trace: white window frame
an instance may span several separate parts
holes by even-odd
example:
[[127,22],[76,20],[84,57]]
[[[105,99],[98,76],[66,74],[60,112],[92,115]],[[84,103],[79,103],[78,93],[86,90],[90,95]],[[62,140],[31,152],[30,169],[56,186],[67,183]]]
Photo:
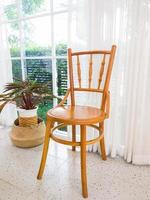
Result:
[[[26,76],[26,73],[24,64],[24,60],[29,59],[33,59],[31,60],[38,59],[51,59],[52,63],[52,77],[53,89],[53,93],[54,95],[58,95],[57,91],[57,68],[56,63],[57,59],[67,59],[67,54],[66,56],[62,56],[56,55],[56,50],[54,38],[54,16],[57,15],[64,13],[68,13],[68,26],[67,30],[68,34],[67,44],[69,47],[70,41],[70,19],[72,12],[75,8],[73,8],[72,4],[72,0],[68,0],[68,5],[69,9],[65,9],[58,11],[54,11],[53,6],[53,1],[55,0],[49,0],[50,5],[50,9],[49,12],[42,13],[29,16],[22,16],[21,7],[21,2],[20,0],[16,0],[17,4],[18,18],[14,20],[7,20],[2,23],[8,24],[9,23],[18,22],[19,26],[20,47],[20,56],[16,57],[11,57],[11,60],[20,60],[21,62],[22,79],[25,80]],[[40,18],[45,16],[49,16],[50,17],[51,31],[51,36],[50,41],[51,39],[52,55],[50,56],[34,56],[30,57],[28,56],[24,56],[25,48],[24,50],[23,39],[23,22],[31,19]],[[55,98],[53,101],[53,102],[54,107],[57,103],[57,101]]]
[[[56,63],[57,59],[66,59],[67,61],[67,54],[66,56],[62,56],[56,55],[56,48],[54,38],[54,16],[57,15],[61,14],[66,13],[68,14],[67,25],[67,44],[69,47],[70,43],[70,40],[71,36],[70,32],[71,28],[71,21],[72,13],[76,8],[76,6],[73,6],[73,0],[68,0],[68,9],[58,10],[60,11],[54,11],[53,6],[53,1],[56,1],[54,0],[49,0],[50,5],[50,9],[49,12],[42,13],[29,16],[23,16],[21,10],[21,0],[16,0],[17,4],[18,18],[14,20],[6,20],[1,23],[3,23],[7,24],[11,23],[18,22],[19,26],[20,47],[20,56],[12,57],[11,58],[12,62],[14,60],[20,60],[21,62],[21,66],[22,78],[24,81],[26,77],[26,73],[24,63],[25,60],[30,59],[34,60],[35,59],[50,59],[52,62],[52,76],[53,90],[53,94],[57,96],[58,96],[57,79],[57,68]],[[46,17],[44,16],[49,16],[50,18],[51,32],[51,36],[50,40],[51,42],[52,54],[49,56],[31,56],[33,57],[26,56],[24,55],[25,49],[23,43],[23,35],[24,31],[23,28],[23,22],[28,20],[37,18]],[[57,131],[57,134],[61,136],[68,137],[67,134],[67,132],[58,130],[60,131]],[[55,98],[53,101],[53,102],[54,107],[57,103],[57,101]]]

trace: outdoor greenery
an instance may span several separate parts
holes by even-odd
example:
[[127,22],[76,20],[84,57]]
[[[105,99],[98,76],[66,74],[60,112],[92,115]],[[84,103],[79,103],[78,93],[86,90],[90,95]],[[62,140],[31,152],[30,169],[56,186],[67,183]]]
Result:
[[[14,82],[19,81],[17,80],[22,80],[22,67],[20,66],[24,66],[25,77],[32,81],[36,81],[40,84],[45,84],[49,83],[48,86],[50,92],[53,92],[52,75],[52,60],[43,58],[39,59],[39,57],[50,56],[52,55],[52,46],[43,46],[38,44],[32,40],[32,36],[34,28],[30,20],[24,20],[22,29],[25,30],[26,34],[24,34],[24,39],[25,43],[24,50],[24,57],[27,59],[22,60],[19,58],[21,53],[20,52],[19,24],[18,21],[19,17],[17,7],[17,3],[13,2],[5,6],[5,13],[8,20],[14,20],[13,22],[9,23],[9,27],[10,31],[8,36],[8,40],[10,45],[10,51],[12,59],[12,66],[13,78]],[[57,75],[57,81],[58,95],[61,96],[65,94],[67,86],[67,59],[56,59]],[[36,14],[46,8],[44,6],[45,0],[21,0],[20,11],[23,16],[27,16]],[[46,101],[46,100],[39,104],[38,114],[41,118],[45,119],[46,113],[53,105],[53,101]],[[61,42],[56,45],[56,56],[67,56],[67,45]],[[38,59],[29,59],[29,57],[38,57]],[[22,64],[23,61],[23,65]]]
[[[24,63],[26,75],[28,79],[33,81],[36,80],[38,84],[39,83],[48,83],[49,90],[52,92],[53,85],[52,84],[52,63],[50,59],[27,59],[23,61],[25,62]],[[65,59],[57,59],[56,65],[57,67],[57,73],[58,75],[57,80],[58,94],[59,96],[63,96],[65,94],[67,86],[67,60]],[[51,48],[49,47],[50,48],[36,47],[35,46],[28,48],[26,52],[28,56],[28,57],[33,56],[41,56],[45,55],[45,52],[51,52]],[[13,76],[14,82],[22,79],[21,62],[20,60],[12,60],[12,66]],[[46,113],[53,105],[53,101],[48,101],[46,100],[39,104],[38,114],[41,118],[45,119]],[[60,55],[66,55],[67,49],[67,45],[65,44],[60,44],[56,46],[56,52]],[[16,48],[12,48],[11,51],[11,56],[13,57],[18,53]]]
[[[26,15],[36,14],[41,8],[45,1],[46,0],[21,0],[20,3],[21,3],[20,8],[21,10],[19,11],[23,14],[21,15]],[[16,2],[15,1],[10,4],[6,5],[4,9],[5,13],[6,16],[8,20],[15,20],[19,19],[18,6]],[[14,34],[13,31],[18,31],[19,29],[19,25],[18,21],[13,21],[15,22],[10,23],[11,30],[12,30],[9,36],[8,40],[11,47],[14,48],[14,52],[15,50],[15,48],[19,46],[19,41],[20,41],[17,34]],[[32,25],[25,21],[24,24],[24,29],[29,33],[31,33]],[[32,44],[32,40],[26,36],[24,37],[25,41],[29,43],[31,42]],[[18,53],[18,51],[16,48],[16,53]],[[20,54],[16,54],[17,56]]]
[[57,82],[58,90],[58,95],[60,96],[65,95],[67,87],[67,60],[65,59],[58,59],[57,62],[57,72],[58,78],[57,76],[58,84]]
[[[37,10],[41,10],[40,9],[45,0],[23,0],[19,1],[21,2],[21,9],[23,13],[23,15],[30,15],[35,13],[39,11]],[[14,4],[10,4],[5,7],[5,13],[7,17],[8,20],[16,19],[18,18],[18,14],[17,5],[15,2]]]

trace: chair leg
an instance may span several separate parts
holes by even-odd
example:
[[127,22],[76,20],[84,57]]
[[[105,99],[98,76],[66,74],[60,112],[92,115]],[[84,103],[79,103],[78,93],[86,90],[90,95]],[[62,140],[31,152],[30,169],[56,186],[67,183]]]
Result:
[[82,189],[82,194],[84,198],[87,198],[88,196],[87,182],[86,171],[86,126],[82,125],[81,126],[81,173]]
[[48,151],[50,136],[50,131],[53,123],[51,121],[47,121],[46,126],[45,139],[44,143],[42,156],[39,170],[38,174],[37,179],[41,179],[43,175],[44,170],[46,162],[47,155]]
[[[72,125],[72,142],[76,142],[76,126],[74,125]],[[76,146],[72,146],[72,151],[75,151],[76,150]]]
[[[100,145],[101,153],[102,160],[106,160],[107,158],[105,148],[105,144],[104,135],[103,136],[100,141]],[[100,126],[100,130],[101,134],[104,134],[104,126],[104,122],[103,122],[98,126]]]

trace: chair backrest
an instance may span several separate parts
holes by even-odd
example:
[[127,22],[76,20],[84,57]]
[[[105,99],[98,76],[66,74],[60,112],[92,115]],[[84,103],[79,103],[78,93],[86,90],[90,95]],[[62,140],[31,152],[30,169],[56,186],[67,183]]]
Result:
[[[74,106],[75,104],[75,97],[74,92],[77,91],[97,92],[102,93],[102,98],[101,109],[105,109],[106,97],[108,92],[110,79],[113,65],[116,50],[116,46],[114,44],[111,49],[112,50],[102,50],[88,51],[74,52],[73,53],[71,48],[68,49],[68,58],[69,72],[70,88],[69,88],[71,95],[71,105]],[[80,57],[82,56],[85,55],[89,57],[89,60],[87,68],[88,70],[88,87],[82,87],[82,85],[81,74],[84,73],[81,69]],[[94,77],[93,76],[93,59],[94,55],[97,55],[101,57],[99,67],[98,77]],[[74,66],[73,61],[73,57],[76,57],[76,62],[78,81],[78,87],[74,87],[74,72],[73,68]],[[92,87],[91,83],[93,78],[95,79],[97,78],[97,86],[96,88]],[[105,80],[102,81],[104,82],[103,87],[102,89],[101,87],[102,79],[103,79],[104,71],[106,71],[105,74]],[[107,70],[105,70],[106,64],[107,66]],[[107,64],[106,61],[106,59],[107,60]]]

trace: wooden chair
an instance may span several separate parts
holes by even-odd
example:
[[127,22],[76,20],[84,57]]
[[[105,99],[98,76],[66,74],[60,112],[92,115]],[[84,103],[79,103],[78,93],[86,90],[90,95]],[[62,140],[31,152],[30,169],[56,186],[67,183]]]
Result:
[[[80,146],[81,150],[81,171],[82,191],[83,197],[86,198],[88,197],[87,181],[86,172],[86,145],[93,144],[97,142],[101,143],[100,144],[101,154],[103,160],[106,160],[105,146],[104,137],[104,120],[109,117],[110,94],[108,89],[115,55],[116,47],[114,44],[111,49],[112,50],[92,51],[76,52],[72,53],[72,51],[69,47],[68,52],[69,75],[70,83],[70,87],[67,92],[63,100],[54,108],[48,111],[47,116],[46,130],[45,139],[42,157],[38,175],[37,178],[41,180],[45,166],[50,138],[59,143],[72,146],[72,150],[75,151],[76,146]],[[101,93],[102,97],[102,100],[99,108],[87,106],[82,106],[76,105],[75,100],[75,95],[73,94],[77,91]],[[89,67],[88,88],[82,87],[81,76],[80,56],[88,54],[90,58],[89,63]],[[100,63],[100,69],[99,71],[97,88],[91,88],[93,66],[92,59],[95,54],[99,54],[102,56],[102,60]],[[53,131],[59,128],[66,126],[67,125],[72,125],[72,141],[68,141],[57,138],[57,136],[53,134]],[[87,141],[86,140],[86,126],[93,127],[99,131],[99,135],[97,138]],[[73,68],[73,57],[77,57],[77,70],[79,87],[74,87]],[[100,88],[103,76],[105,70],[106,60],[106,56],[108,61],[107,68],[104,83],[103,89]],[[80,142],[76,142],[76,125],[80,125]],[[69,94],[71,99],[71,105],[64,105],[66,99],[67,101]],[[58,122],[57,126],[53,126],[55,122]]]

